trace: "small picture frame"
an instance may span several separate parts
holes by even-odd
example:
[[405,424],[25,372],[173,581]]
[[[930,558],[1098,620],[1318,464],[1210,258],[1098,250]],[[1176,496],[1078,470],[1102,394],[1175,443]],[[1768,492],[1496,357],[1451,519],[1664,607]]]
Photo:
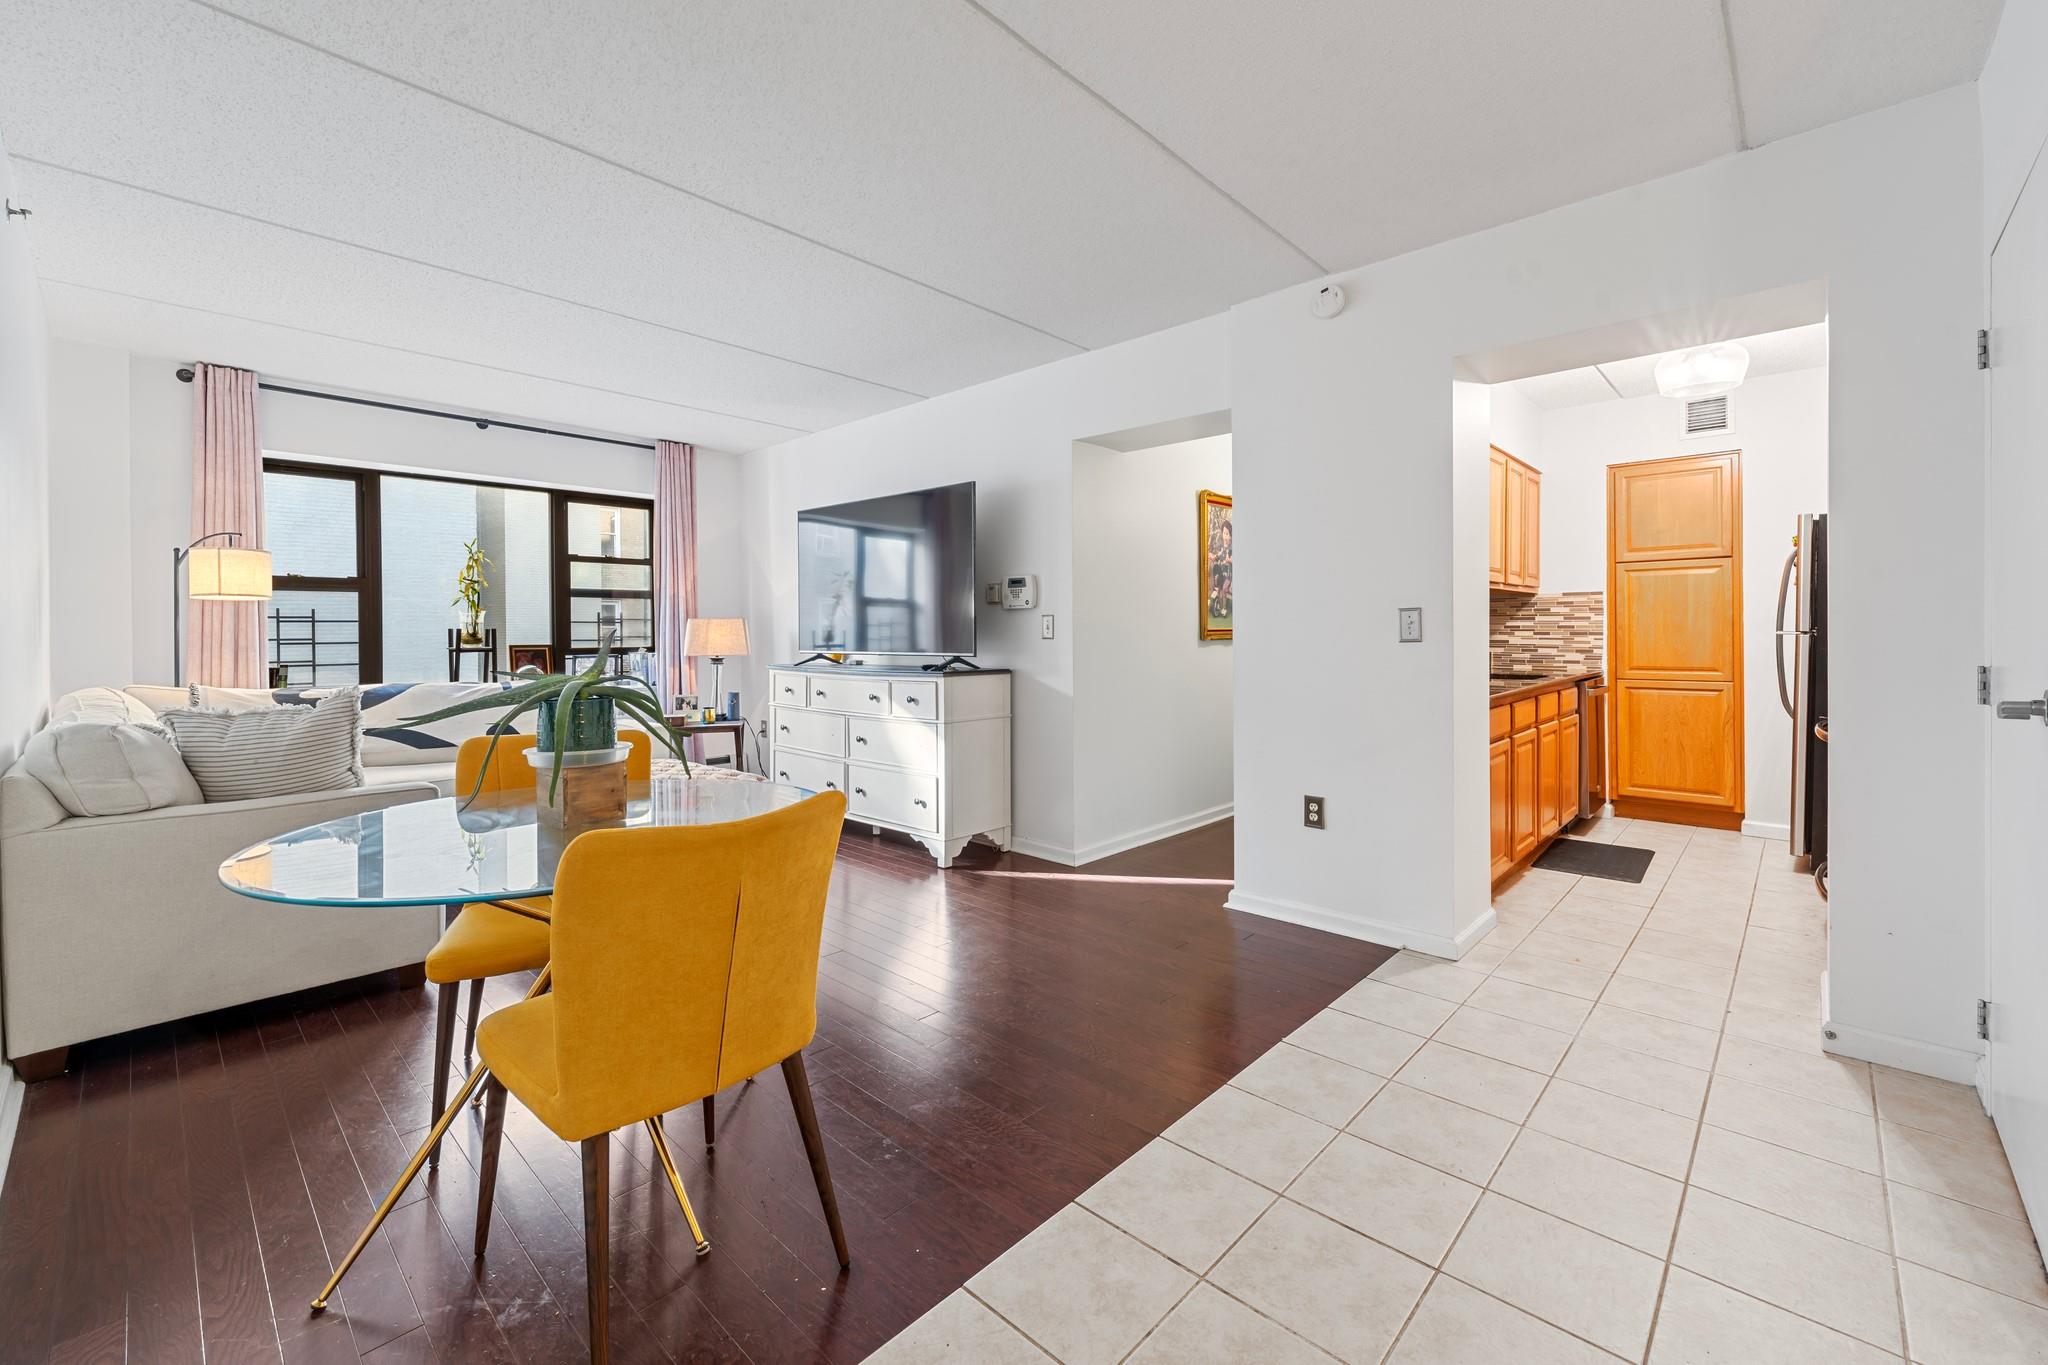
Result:
[[692,716],[701,709],[698,697],[694,694],[684,693],[677,696],[677,711],[687,716]]
[[1201,490],[1198,494],[1197,521],[1198,579],[1198,627],[1200,640],[1231,640],[1234,632],[1234,588],[1232,568],[1232,497],[1212,490]]
[[507,658],[509,671],[516,673],[523,668],[532,667],[543,673],[554,673],[552,645],[547,644],[514,644],[508,646]]

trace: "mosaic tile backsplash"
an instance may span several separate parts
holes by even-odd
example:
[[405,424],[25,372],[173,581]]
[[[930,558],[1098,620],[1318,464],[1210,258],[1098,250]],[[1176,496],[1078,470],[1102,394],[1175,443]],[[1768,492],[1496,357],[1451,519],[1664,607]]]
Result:
[[1495,594],[1491,600],[1491,671],[1495,673],[1564,672],[1604,668],[1604,592],[1525,595]]

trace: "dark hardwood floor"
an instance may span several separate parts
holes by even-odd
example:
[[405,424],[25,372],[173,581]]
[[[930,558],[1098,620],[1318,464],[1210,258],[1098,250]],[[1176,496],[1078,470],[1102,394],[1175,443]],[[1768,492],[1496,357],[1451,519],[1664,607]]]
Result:
[[[854,1261],[839,1273],[781,1076],[774,1069],[717,1097],[718,1150],[705,1153],[697,1108],[670,1116],[669,1138],[714,1251],[700,1262],[642,1131],[614,1142],[612,1340],[619,1361],[857,1362],[1387,957],[1389,950],[1222,909],[1231,866],[1228,822],[1075,870],[978,848],[945,874],[912,845],[848,832],[833,882],[810,1072]],[[487,1259],[471,1261],[480,1110],[457,1123],[437,1178],[417,1183],[320,1318],[306,1306],[420,1138],[429,1118],[433,996],[383,976],[84,1045],[66,1076],[30,1087],[0,1207],[0,1361],[576,1361],[586,1353],[579,1155],[511,1104]],[[528,983],[502,978],[487,989],[486,1009],[513,1003]]]

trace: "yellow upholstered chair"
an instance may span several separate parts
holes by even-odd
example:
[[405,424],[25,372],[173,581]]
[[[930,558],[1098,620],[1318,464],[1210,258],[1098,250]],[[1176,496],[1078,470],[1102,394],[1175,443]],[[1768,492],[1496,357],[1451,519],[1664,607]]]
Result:
[[[550,958],[550,934],[547,922],[481,902],[462,907],[425,959],[425,979],[438,985],[432,1122],[445,1106],[460,986],[465,980],[471,984],[463,1067],[469,1069],[486,977],[542,969]],[[489,736],[466,738],[458,749],[453,790],[458,802],[479,788],[485,793],[514,788],[531,790],[534,771],[523,755],[537,742],[533,735],[506,734],[492,751]],[[651,778],[652,742],[642,730],[620,731],[630,750],[627,761],[628,781]],[[549,914],[549,897],[514,902],[543,917]],[[429,1160],[438,1163],[438,1143]],[[706,1119],[707,1143],[711,1133],[711,1119]]]
[[668,1155],[660,1116],[780,1064],[840,1265],[850,1263],[801,1054],[814,1035],[819,956],[827,889],[847,802],[842,793],[828,792],[765,815],[715,825],[591,831],[576,838],[561,858],[554,893],[552,991],[493,1013],[478,1030],[478,1051],[489,1071],[475,1247],[484,1254],[508,1090],[557,1136],[581,1145],[592,1360],[607,1358],[609,1134],[633,1124],[645,1124],[704,1253],[705,1245]]

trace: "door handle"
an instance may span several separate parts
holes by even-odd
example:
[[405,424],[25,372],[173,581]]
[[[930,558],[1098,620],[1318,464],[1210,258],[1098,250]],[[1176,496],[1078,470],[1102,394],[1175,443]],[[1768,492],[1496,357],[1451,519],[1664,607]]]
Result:
[[2020,701],[2002,701],[1997,704],[1996,714],[1999,719],[2018,720],[2039,719],[2048,726],[2048,692],[2042,698]]

